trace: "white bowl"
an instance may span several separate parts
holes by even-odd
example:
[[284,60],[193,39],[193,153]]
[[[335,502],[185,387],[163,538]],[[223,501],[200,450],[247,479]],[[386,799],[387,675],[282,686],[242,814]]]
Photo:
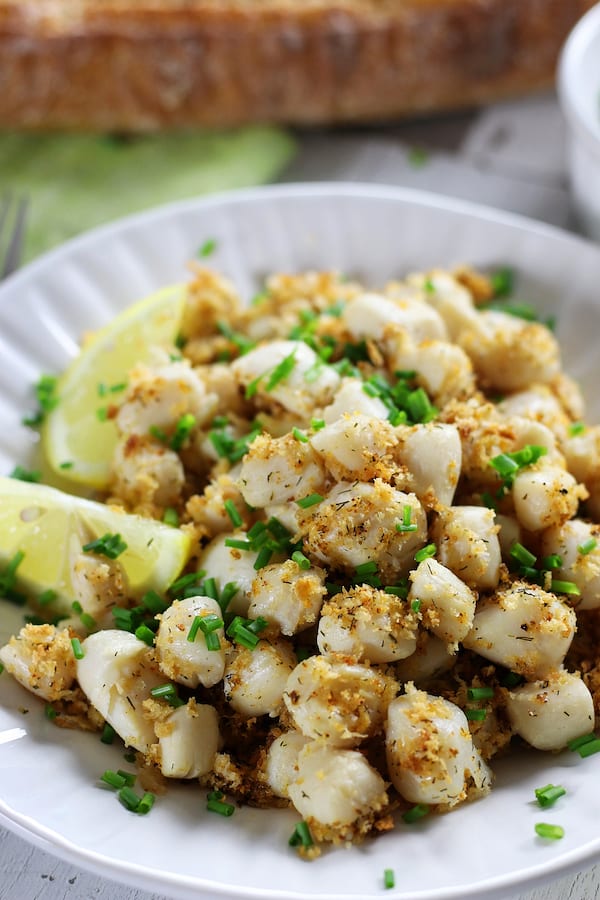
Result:
[[[488,798],[409,826],[400,821],[397,829],[357,847],[326,852],[315,863],[305,864],[287,845],[298,816],[289,810],[237,809],[231,820],[206,812],[204,795],[193,785],[173,785],[145,818],[122,809],[113,793],[97,786],[100,773],[123,766],[122,748],[102,744],[96,735],[57,728],[44,716],[44,704],[3,674],[0,678],[0,822],[40,847],[98,873],[159,895],[186,900],[507,900],[543,881],[580,870],[600,858],[600,754],[584,759],[573,753],[517,753],[493,761],[496,785]],[[262,287],[266,272],[332,268],[375,286],[411,271],[468,262],[484,270],[510,264],[517,276],[516,300],[531,302],[543,316],[555,316],[566,369],[581,382],[589,401],[589,421],[600,421],[597,336],[600,332],[600,248],[574,236],[509,214],[419,192],[372,185],[321,184],[271,187],[192,200],[152,210],[88,233],[23,268],[0,286],[0,472],[9,472],[17,462],[33,468],[34,433],[20,423],[33,402],[32,385],[42,373],[60,372],[77,351],[80,334],[98,328],[129,303],[185,276],[187,262],[208,239],[216,241],[210,264],[231,279],[248,299]],[[541,819],[533,789],[548,783],[563,785],[568,795],[542,818],[565,828],[564,839],[549,843],[535,837],[534,825]],[[0,646],[21,626],[23,609],[0,601]],[[383,871],[395,867],[397,888],[383,890]]]
[[580,227],[590,236],[600,241],[600,4],[597,4],[580,20],[571,33],[564,47],[559,65],[558,84],[560,102],[568,125],[568,161],[574,207]]

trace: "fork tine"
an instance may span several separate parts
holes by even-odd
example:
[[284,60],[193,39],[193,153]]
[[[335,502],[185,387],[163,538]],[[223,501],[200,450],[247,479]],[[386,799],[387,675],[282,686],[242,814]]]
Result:
[[[27,197],[22,197],[18,203],[13,226],[2,269],[0,273],[0,279],[4,279],[18,268],[23,248],[28,202]],[[0,209],[0,233],[4,224],[10,203],[10,195],[5,195],[2,207]]]

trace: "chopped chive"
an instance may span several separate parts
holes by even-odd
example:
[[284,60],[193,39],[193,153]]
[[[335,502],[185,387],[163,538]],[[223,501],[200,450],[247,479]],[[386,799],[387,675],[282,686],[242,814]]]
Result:
[[549,784],[542,788],[535,789],[535,796],[540,807],[545,808],[552,806],[560,797],[566,795],[566,790],[561,786],[557,786]]
[[578,552],[582,555],[587,555],[593,551],[597,546],[597,539],[592,537],[591,537],[581,545],[578,546]]
[[135,783],[136,779],[135,773],[131,773],[124,770],[118,769],[117,774],[124,779],[124,783],[128,786],[132,787]]
[[52,721],[57,717],[57,713],[50,703],[46,704],[44,711],[46,718]]
[[252,550],[252,545],[250,541],[245,540],[241,540],[230,538],[226,538],[224,542],[225,546],[235,549],[243,550],[248,551]]
[[395,879],[394,870],[390,869],[384,869],[384,889],[390,889],[394,888],[395,884]]
[[137,807],[136,812],[141,815],[146,815],[152,808],[156,799],[154,794],[150,792],[145,792],[139,802]]
[[515,276],[513,268],[508,267],[503,267],[490,274],[490,281],[495,298],[506,297],[513,293]]
[[584,745],[595,741],[596,737],[595,733],[590,733],[571,740],[567,744],[568,749],[572,751],[578,751]]
[[537,557],[521,544],[519,542],[515,542],[510,549],[510,556],[524,566],[531,567],[535,564]]
[[292,430],[293,437],[300,442],[307,443],[309,439],[305,433],[295,426]]
[[243,523],[243,519],[234,503],[232,499],[228,499],[224,501],[224,508],[232,523],[235,528],[240,528]]
[[227,817],[232,816],[236,808],[231,804],[224,802],[216,797],[209,794],[207,798],[207,811],[214,812],[222,816]]
[[406,399],[407,410],[411,417],[415,423],[427,423],[436,417],[438,413],[437,409],[431,402],[427,394],[423,388],[419,387],[410,393]]
[[436,555],[437,549],[436,545],[433,543],[428,545],[427,545],[416,553],[414,556],[415,561],[419,563]]
[[399,585],[393,585],[384,587],[384,592],[406,599],[408,591],[407,586]]
[[154,425],[151,425],[148,430],[148,433],[157,440],[164,444],[168,443],[168,435],[166,431],[158,426]]
[[196,417],[190,413],[182,415],[175,427],[175,431],[170,441],[170,447],[175,451],[179,451],[188,439],[196,425]]
[[202,258],[208,257],[213,254],[217,247],[217,241],[213,238],[209,238],[202,244],[198,251],[197,255]]
[[73,468],[74,467],[74,463],[75,462],[66,460],[67,461],[64,461],[59,464],[59,468],[62,470],[69,470]]
[[411,602],[411,610],[417,614],[420,612],[421,605],[421,601],[420,599],[416,599]]
[[82,612],[79,617],[81,622],[85,628],[89,631],[93,630],[97,625],[96,620],[89,614],[85,612]]
[[296,501],[297,504],[300,508],[305,509],[309,508],[323,501],[323,496],[318,493],[313,493],[309,495]]
[[293,832],[288,841],[289,846],[302,846],[307,848],[313,846],[314,842],[308,825],[305,821],[299,821],[296,825]]
[[416,523],[411,523],[412,513],[412,507],[409,505],[405,505],[403,509],[403,519],[402,523],[396,522],[395,527],[397,532],[401,533],[406,532],[412,532],[416,531],[418,527]]
[[300,551],[298,550],[293,552],[291,559],[297,564],[299,568],[303,570],[307,570],[311,568],[311,561]]
[[280,382],[288,378],[296,364],[296,347],[288,356],[287,356],[274,368],[269,377],[265,386],[265,390],[268,392],[272,391]]
[[464,711],[466,717],[468,721],[475,721],[480,722],[485,720],[487,713],[488,712],[484,709],[466,708]]
[[430,811],[430,807],[425,804],[417,804],[402,814],[402,818],[405,823],[411,824],[426,816]]
[[118,797],[123,806],[130,811],[137,812],[140,800],[140,798],[132,788],[126,785],[119,790]]
[[519,686],[524,682],[524,677],[516,672],[508,671],[504,676],[501,681],[501,685],[509,689]]
[[356,575],[360,577],[366,575],[377,574],[378,570],[378,564],[374,561],[368,561],[355,567],[355,571]]
[[38,483],[41,481],[42,475],[40,471],[36,470],[28,470],[17,464],[9,475],[10,478],[30,483]]
[[534,827],[537,835],[542,838],[552,840],[557,840],[563,838],[565,833],[564,830],[561,826],[552,824],[542,823],[536,823]]
[[596,739],[586,742],[580,746],[577,750],[581,758],[585,758],[600,752],[600,739],[596,738]]
[[229,604],[239,589],[238,583],[233,582],[227,582],[221,591],[219,600],[218,601],[222,611],[225,612]]
[[105,556],[113,560],[117,558],[127,549],[127,545],[122,539],[120,534],[113,534],[107,533],[99,538],[84,545],[81,549],[85,552],[90,552]]
[[219,595],[217,586],[215,578],[211,577],[205,579],[204,584],[204,595],[218,602]]
[[78,637],[71,638],[71,643],[73,654],[76,660],[80,660],[84,658],[85,654],[84,650]]
[[175,708],[185,704],[185,702],[179,698],[176,687],[172,683],[168,683],[152,688],[150,692],[152,697],[156,699],[165,699],[169,704]]
[[48,605],[53,602],[57,596],[57,592],[52,589],[47,589],[39,595],[37,599],[37,603],[42,606]]
[[42,414],[50,412],[58,405],[59,399],[56,392],[58,381],[57,376],[47,375],[42,375],[34,387],[36,397]]
[[585,423],[579,421],[570,424],[568,429],[569,435],[573,437],[582,435],[586,431],[586,427]]
[[132,764],[136,762],[136,754],[134,750],[127,750],[123,755],[125,761]]
[[233,330],[226,321],[222,321],[217,322],[217,326],[222,335],[235,345],[239,351],[240,355],[244,355],[256,346],[256,342],[242,334],[233,331]]
[[467,695],[469,700],[475,700],[490,699],[494,697],[494,690],[492,687],[485,686],[481,687],[471,687],[467,689]]
[[502,479],[506,487],[511,486],[518,471],[523,468],[534,464],[543,456],[547,454],[547,449],[545,446],[533,445],[526,445],[519,450],[511,453],[503,453],[493,457],[490,461],[490,465],[495,469]]
[[107,421],[109,416],[109,412],[108,407],[100,407],[96,409],[96,416],[99,421],[103,422]]
[[182,576],[174,582],[171,585],[168,589],[168,593],[175,598],[178,598],[182,591],[193,585],[198,585],[204,573],[197,572],[195,573],[189,573]]
[[141,640],[149,646],[153,646],[154,642],[155,636],[154,632],[146,625],[142,624],[134,632],[136,637]]
[[311,421],[311,427],[314,431],[318,431],[324,428],[326,424],[324,419],[313,418]]
[[101,781],[113,788],[119,790],[127,785],[127,780],[121,773],[110,770],[106,770],[100,777]]
[[257,571],[269,564],[273,554],[273,550],[269,547],[262,547],[259,551],[253,566],[256,571]]
[[576,584],[572,582],[552,579],[551,584],[551,590],[557,593],[561,593],[578,596],[581,594],[580,590]]
[[162,522],[165,524],[175,528],[179,527],[180,522],[178,513],[176,509],[172,507],[167,507],[164,512],[162,519]]
[[109,723],[105,723],[101,734],[100,741],[105,744],[110,745],[113,743],[116,733],[113,727]]
[[541,560],[542,569],[549,570],[557,569],[562,567],[563,563],[562,557],[558,554],[551,554],[551,555],[543,557],[542,562]]

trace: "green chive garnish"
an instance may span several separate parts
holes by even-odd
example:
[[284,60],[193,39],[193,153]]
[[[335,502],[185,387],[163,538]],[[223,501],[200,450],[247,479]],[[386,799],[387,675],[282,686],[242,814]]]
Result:
[[551,590],[557,593],[561,593],[578,596],[581,594],[580,590],[576,584],[572,582],[553,579],[551,582]]
[[295,501],[300,508],[305,509],[309,508],[323,501],[323,496],[318,493],[314,493]]
[[36,470],[28,470],[18,464],[12,471],[9,476],[10,478],[30,483],[40,483],[42,475],[40,471]]
[[243,523],[243,519],[234,503],[231,499],[224,500],[224,508],[232,523],[235,528],[240,528]]
[[222,801],[223,794],[219,791],[208,792],[207,799],[207,810],[221,815],[225,817],[229,817],[233,815],[235,808],[232,804]]
[[588,743],[594,742],[596,740],[596,736],[594,733],[590,733],[571,740],[567,744],[568,749],[572,751],[579,751],[581,747]]
[[113,743],[116,733],[113,727],[109,723],[105,723],[100,739],[102,743],[109,745]]
[[213,254],[217,247],[217,242],[215,238],[210,238],[205,241],[201,246],[198,251],[198,257],[205,258]]
[[288,841],[289,845],[293,847],[300,846],[300,845],[307,848],[313,846],[314,842],[308,825],[305,821],[299,821],[296,825],[293,832]]
[[468,699],[473,700],[491,699],[494,695],[494,689],[490,687],[485,686],[483,687],[472,687],[468,688],[467,693]]
[[562,839],[565,833],[563,828],[558,825],[543,823],[537,823],[535,826],[535,831],[538,836],[545,839],[554,840]]
[[73,654],[76,660],[80,660],[84,658],[85,654],[84,650],[78,637],[71,638],[71,643]]
[[298,550],[293,552],[291,557],[292,561],[296,563],[301,570],[307,570],[311,568],[311,562],[302,552]]
[[413,532],[417,530],[417,524],[411,522],[412,514],[412,507],[409,505],[405,505],[403,509],[403,519],[402,523],[397,522],[395,526],[397,532],[401,533],[406,532]]
[[566,795],[566,790],[561,786],[557,786],[549,784],[541,788],[535,789],[535,796],[540,807],[545,808],[552,806],[560,797]]
[[586,431],[586,427],[585,423],[580,421],[569,424],[569,435],[573,437],[582,435]]
[[518,562],[525,566],[531,567],[535,564],[537,557],[528,550],[521,544],[519,542],[515,542],[510,549],[510,556]]
[[468,721],[475,721],[480,722],[485,720],[487,713],[485,709],[466,708],[464,712],[466,717]]
[[190,436],[196,425],[196,417],[190,413],[187,413],[180,418],[176,424],[175,431],[170,441],[170,447],[175,451],[179,451]]
[[168,525],[172,527],[179,527],[179,516],[176,509],[172,507],[167,507],[164,512],[162,520],[164,524]]
[[432,544],[427,545],[416,553],[414,556],[415,561],[419,563],[436,555],[437,549],[436,545],[432,543]]
[[134,632],[136,637],[141,640],[149,646],[153,646],[154,642],[155,635],[153,631],[146,625],[142,624]]
[[99,538],[86,544],[82,548],[83,551],[105,556],[113,560],[117,558],[127,549],[127,544],[124,542],[119,534],[113,534],[107,533]]
[[404,823],[411,824],[426,816],[430,811],[430,807],[425,804],[417,804],[401,815]]
[[384,889],[390,889],[394,888],[395,884],[395,879],[394,870],[390,869],[384,869]]
[[581,555],[587,555],[593,551],[597,546],[597,538],[590,538],[581,545],[578,546],[578,550]]

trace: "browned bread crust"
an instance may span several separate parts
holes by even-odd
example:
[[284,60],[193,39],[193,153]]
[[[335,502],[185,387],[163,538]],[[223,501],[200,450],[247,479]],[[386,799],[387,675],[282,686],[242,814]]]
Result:
[[249,122],[330,123],[382,120],[474,105],[548,86],[552,81],[559,48],[572,25],[596,0],[308,0],[0,0],[0,127],[151,131],[156,129],[236,125]]

